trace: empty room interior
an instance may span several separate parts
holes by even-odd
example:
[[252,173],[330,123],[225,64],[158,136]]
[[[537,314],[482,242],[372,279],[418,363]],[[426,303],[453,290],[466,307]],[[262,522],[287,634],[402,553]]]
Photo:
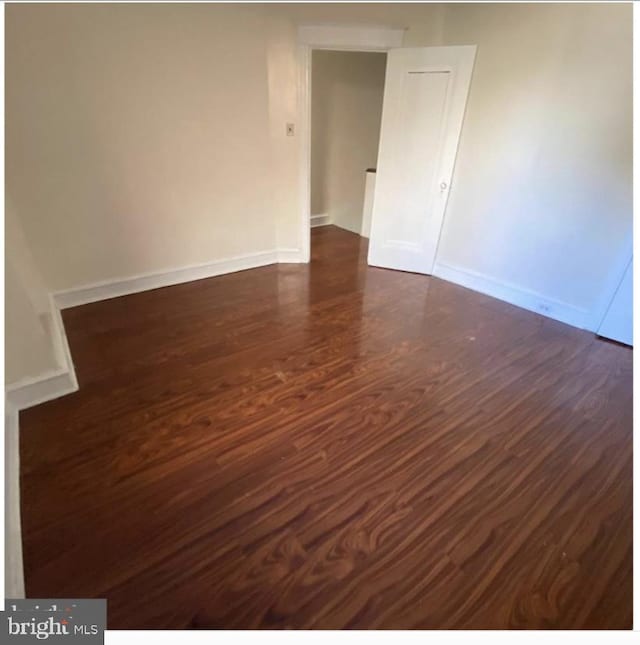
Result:
[[5,597],[19,599],[105,599],[108,630],[365,629],[633,629],[632,3],[381,3],[375,4],[5,3]]

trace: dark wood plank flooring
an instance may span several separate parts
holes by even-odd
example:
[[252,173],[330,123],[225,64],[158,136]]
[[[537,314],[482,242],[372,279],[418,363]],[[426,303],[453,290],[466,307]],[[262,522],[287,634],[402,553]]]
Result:
[[366,243],[354,234],[328,227],[312,231],[312,264],[271,266],[78,307],[63,312],[81,391],[21,414],[22,508],[27,595],[34,597],[107,597],[109,628],[631,628],[632,619],[632,350],[435,278],[366,267]]

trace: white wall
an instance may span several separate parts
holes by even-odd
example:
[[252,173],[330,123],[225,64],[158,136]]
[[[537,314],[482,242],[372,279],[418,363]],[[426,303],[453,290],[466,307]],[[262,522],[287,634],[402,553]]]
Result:
[[29,250],[19,222],[10,204],[7,204],[5,210],[5,384],[10,385],[49,373],[57,370],[60,366],[53,338],[53,328],[46,289]]
[[306,226],[302,227],[300,215],[302,204],[299,188],[299,162],[298,158],[300,131],[293,137],[285,136],[287,123],[298,124],[298,87],[299,71],[297,57],[296,27],[291,20],[283,19],[274,8],[266,15],[266,30],[267,42],[266,49],[269,98],[269,110],[271,153],[270,165],[271,175],[271,195],[273,207],[269,215],[275,230],[276,247],[283,250],[292,250],[295,254],[302,246],[302,234]]
[[311,149],[311,214],[327,213],[332,223],[353,232],[360,233],[363,207],[366,169],[376,166],[379,139],[386,61],[386,54],[378,53],[326,51],[318,50],[312,54]]
[[632,224],[632,99],[631,56],[632,50],[631,5],[579,5],[448,5],[443,36],[445,44],[478,44],[477,58],[453,182],[438,253],[438,261],[478,277],[542,296],[552,309],[546,313],[573,316],[573,322],[596,329],[604,304],[627,261]]
[[16,205],[28,240],[49,288],[60,289],[272,249],[276,246],[275,213],[280,204],[272,188],[272,150],[267,61],[268,26],[261,7],[184,4],[12,5],[6,7],[6,191]]

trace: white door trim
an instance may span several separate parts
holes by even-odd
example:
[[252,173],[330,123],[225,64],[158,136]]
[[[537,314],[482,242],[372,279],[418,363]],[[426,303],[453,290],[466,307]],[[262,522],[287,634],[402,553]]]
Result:
[[324,24],[322,25],[301,25],[298,29],[298,42],[313,49],[349,50],[362,51],[385,51],[391,48],[402,46],[405,29],[399,29],[375,26],[341,25],[334,25]]
[[347,25],[300,25],[298,29],[298,112],[299,158],[300,231],[302,262],[308,263],[310,259],[310,183],[311,161],[311,53],[313,49],[319,49],[343,51],[385,52],[392,48],[401,47],[405,30],[384,27]]

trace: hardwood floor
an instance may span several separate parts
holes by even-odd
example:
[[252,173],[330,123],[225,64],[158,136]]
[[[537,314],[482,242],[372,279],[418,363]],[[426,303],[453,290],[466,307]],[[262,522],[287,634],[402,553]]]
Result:
[[632,623],[632,350],[435,278],[366,267],[366,244],[356,235],[329,226],[312,231],[312,264],[271,266],[78,307],[63,312],[81,391],[21,414],[22,508],[27,595],[34,597],[107,597],[109,628],[630,628]]

